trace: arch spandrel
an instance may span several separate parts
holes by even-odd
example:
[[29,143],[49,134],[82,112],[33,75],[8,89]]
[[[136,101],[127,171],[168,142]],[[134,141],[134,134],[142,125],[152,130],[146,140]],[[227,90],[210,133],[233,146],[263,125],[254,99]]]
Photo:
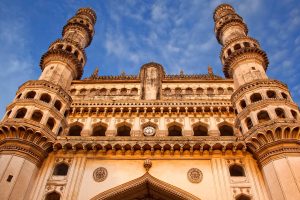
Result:
[[187,192],[168,183],[162,181],[154,177],[147,172],[142,176],[138,178],[110,189],[99,194],[92,198],[91,200],[130,200],[135,199],[140,197],[144,198],[146,194],[151,196],[149,197],[155,199],[176,200],[201,200],[201,199]]

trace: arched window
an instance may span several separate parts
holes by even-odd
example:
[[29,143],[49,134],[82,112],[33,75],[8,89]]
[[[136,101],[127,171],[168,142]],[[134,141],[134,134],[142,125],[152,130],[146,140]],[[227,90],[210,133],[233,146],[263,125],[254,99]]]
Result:
[[45,94],[45,93],[41,95],[40,100],[44,102],[49,103],[51,100],[51,96],[49,94]]
[[281,94],[284,99],[287,99],[288,97],[288,95],[286,93],[282,92]]
[[69,131],[68,135],[71,136],[80,136],[81,135],[82,127],[78,125],[73,125],[69,130]]
[[87,90],[83,88],[84,89],[82,89],[79,91],[80,95],[85,95],[87,92]]
[[76,89],[71,89],[70,93],[72,94],[70,95],[75,95],[76,91]]
[[207,95],[213,95],[214,93],[214,89],[210,87],[208,88],[207,89]]
[[269,121],[270,119],[269,115],[267,111],[260,111],[257,115],[257,116],[259,123],[266,122],[264,121]]
[[71,52],[72,52],[72,47],[68,45],[66,48],[66,51]]
[[99,125],[95,127],[94,126],[92,136],[105,136],[105,131],[106,133],[107,128],[101,125]]
[[185,93],[188,94],[193,94],[193,92],[192,88],[188,87],[187,89],[186,87]]
[[261,94],[257,93],[255,93],[251,95],[250,98],[250,99],[252,103],[262,100],[262,98]]
[[37,122],[40,122],[43,116],[43,113],[41,111],[37,110],[35,111],[33,112],[35,113],[33,113],[31,118],[33,118],[31,119]]
[[193,128],[194,136],[206,136],[208,135],[208,131],[207,127],[206,127],[202,125],[198,125]]
[[112,95],[116,95],[117,93],[117,89],[116,88],[112,88],[110,91],[111,96]]
[[268,93],[267,94],[268,98],[276,98],[276,94],[275,91],[270,90],[266,92]]
[[127,93],[127,89],[126,88],[122,88],[120,91],[121,95],[126,95]]
[[246,107],[246,103],[245,100],[241,100],[240,105],[242,109]]
[[232,127],[228,125],[223,125],[219,127],[220,135],[223,136],[232,136],[234,135],[234,131]]
[[171,89],[167,87],[167,88],[164,89],[164,94],[167,95],[171,94]]
[[56,165],[54,169],[53,174],[55,176],[66,176],[68,172],[69,166],[65,163],[60,163]]
[[248,42],[244,42],[243,45],[244,43],[244,47],[250,47],[250,43]]
[[204,93],[204,89],[202,88],[197,88],[196,90],[196,94],[201,95]]
[[228,49],[227,51],[227,55],[230,56],[232,53],[231,49]]
[[131,128],[128,126],[124,125],[117,128],[117,136],[130,136]]
[[277,116],[277,117],[281,118],[285,118],[285,113],[283,109],[281,108],[277,108],[276,107],[275,112]]
[[67,110],[64,112],[64,116],[67,117],[69,114],[69,110]]
[[295,120],[296,119],[298,118],[297,113],[296,111],[292,110],[291,109],[291,113]]
[[77,58],[79,54],[77,50],[74,52],[74,54]]
[[220,95],[224,94],[224,89],[220,87],[218,89],[218,94]]
[[250,117],[246,118],[245,122],[247,126],[248,130],[250,130],[253,126],[253,125],[252,121]]
[[234,90],[232,89],[234,88],[229,87],[227,88],[228,94],[232,94]]
[[97,91],[95,88],[92,88],[90,91],[90,96],[95,96],[95,95]]
[[[102,95],[106,95],[107,93],[107,89],[103,88],[101,90],[100,88],[99,94]],[[116,90],[115,88],[115,92],[116,94]]]
[[48,193],[46,196],[45,200],[60,200],[60,194],[59,194],[56,192],[50,192],[52,193]]
[[56,48],[58,49],[62,49],[63,48],[63,44],[58,44]]
[[61,102],[58,100],[56,100],[54,106],[59,112],[62,106]]
[[250,197],[243,194],[239,195],[237,198],[236,196],[236,200],[251,200],[251,198]]
[[181,127],[180,127],[176,125],[172,125],[174,126],[170,126],[168,129],[168,135],[171,136],[182,136],[182,131]]
[[235,44],[234,46],[234,50],[236,50],[241,49],[241,45],[239,44]]
[[15,118],[24,118],[26,114],[27,110],[26,108],[22,108],[18,110],[16,115]]
[[136,88],[132,88],[130,94],[133,95],[137,95],[138,93],[138,89]]
[[36,93],[35,91],[31,91],[27,93],[25,97],[25,98],[32,99],[35,97]]
[[52,130],[53,129],[55,125],[55,121],[54,118],[50,117],[47,122],[47,125],[50,130]]
[[243,167],[239,165],[235,164],[233,166],[232,164],[229,168],[230,176],[235,176],[233,177],[240,176],[245,176],[245,173]]
[[175,94],[179,95],[180,93],[181,95],[182,89],[178,87],[176,88],[175,89]]

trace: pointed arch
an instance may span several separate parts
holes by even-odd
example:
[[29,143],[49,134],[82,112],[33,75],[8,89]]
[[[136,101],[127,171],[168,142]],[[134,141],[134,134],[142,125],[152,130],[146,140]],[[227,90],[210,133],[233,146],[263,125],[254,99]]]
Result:
[[124,122],[118,123],[116,126],[117,132],[117,136],[130,136],[131,134],[132,124],[129,123],[125,121]]
[[69,125],[70,128],[69,129],[68,135],[71,136],[79,136],[81,135],[81,131],[82,131],[84,125],[81,123],[77,121],[78,122],[75,122]]
[[101,122],[96,123],[92,125],[93,130],[92,131],[92,136],[105,136],[106,131],[108,126],[107,124],[100,121]]
[[198,122],[192,125],[192,126],[194,134],[194,136],[208,136],[208,125],[202,122]]
[[153,194],[159,195],[159,199],[174,200],[180,200],[184,199],[195,200],[200,200],[199,198],[185,191],[170,184],[164,182],[152,176],[147,172],[142,176],[138,178],[110,189],[99,194],[92,198],[91,200],[113,200],[134,199],[138,197],[143,192],[149,192],[149,193],[153,192]]
[[226,121],[224,121],[220,123],[219,122],[218,126],[220,133],[221,136],[234,136],[235,132],[232,124]]
[[168,135],[171,136],[182,136],[182,131],[183,125],[177,122],[172,122],[167,125],[168,129]]

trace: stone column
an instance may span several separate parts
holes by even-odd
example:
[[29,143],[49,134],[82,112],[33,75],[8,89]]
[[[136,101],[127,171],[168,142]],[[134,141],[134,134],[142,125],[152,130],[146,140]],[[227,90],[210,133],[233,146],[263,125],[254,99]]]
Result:
[[288,156],[280,159],[273,160],[261,168],[264,176],[265,181],[268,187],[270,195],[272,200],[300,200],[300,173],[299,169],[300,163],[300,157],[292,157]]
[[12,155],[0,155],[0,177],[2,177],[0,184],[0,200],[14,200],[27,199],[31,191],[32,187],[31,187],[34,180],[38,171],[38,167],[33,163],[28,160],[18,156]]

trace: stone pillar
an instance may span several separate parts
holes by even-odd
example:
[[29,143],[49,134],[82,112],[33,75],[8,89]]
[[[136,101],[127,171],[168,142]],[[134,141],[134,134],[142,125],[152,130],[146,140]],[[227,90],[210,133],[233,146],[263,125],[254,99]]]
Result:
[[2,177],[0,183],[0,200],[14,200],[27,199],[30,193],[32,188],[32,184],[35,179],[38,169],[36,165],[28,160],[21,157],[16,156],[12,155],[0,155],[0,177]]
[[208,135],[211,136],[219,136],[220,134],[219,130],[217,126],[216,119],[214,117],[210,117],[209,120]]
[[300,163],[300,157],[291,157],[287,156],[280,159],[274,160],[262,167],[262,171],[267,185],[268,186],[270,195],[272,200],[300,200],[300,173],[299,169]]

